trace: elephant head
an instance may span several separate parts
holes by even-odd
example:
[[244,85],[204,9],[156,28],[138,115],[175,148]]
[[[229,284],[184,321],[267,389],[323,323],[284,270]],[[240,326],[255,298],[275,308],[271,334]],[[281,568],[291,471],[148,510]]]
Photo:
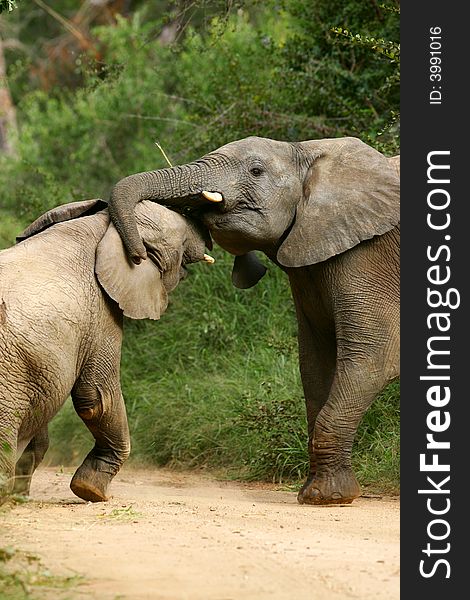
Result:
[[215,241],[222,247],[236,256],[233,280],[240,287],[252,286],[265,272],[249,253],[259,249],[284,267],[298,267],[318,263],[347,250],[362,241],[391,230],[399,221],[399,179],[396,167],[390,159],[356,138],[339,138],[290,143],[255,137],[250,137],[226,145],[191,163],[166,169],[132,175],[119,181],[112,191],[109,203],[110,215],[123,240],[129,255],[136,264],[148,255],[135,223],[134,206],[141,200],[149,199],[166,205],[198,208]]
[[139,237],[144,245],[149,259],[139,268],[128,259],[120,237],[108,216],[106,203],[102,200],[98,199],[61,205],[43,214],[16,238],[19,242],[38,234],[55,224],[101,213],[105,220],[89,222],[88,227],[101,227],[104,234],[97,244],[95,259],[95,273],[101,286],[108,295],[119,304],[125,316],[136,319],[158,319],[168,305],[168,295],[185,275],[184,265],[199,261],[214,262],[214,260],[204,252],[206,244],[211,247],[210,237],[204,227],[177,213],[152,202],[141,202],[135,209],[135,222]]

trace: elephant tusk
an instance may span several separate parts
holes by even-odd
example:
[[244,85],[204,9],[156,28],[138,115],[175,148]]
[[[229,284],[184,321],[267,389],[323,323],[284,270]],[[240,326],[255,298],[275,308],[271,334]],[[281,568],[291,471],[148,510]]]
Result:
[[202,192],[203,197],[210,201],[215,202],[219,202],[223,201],[223,197],[221,193],[215,192],[202,191],[201,194]]
[[215,260],[212,256],[205,254],[204,255],[203,260],[208,263],[212,264],[216,261]]

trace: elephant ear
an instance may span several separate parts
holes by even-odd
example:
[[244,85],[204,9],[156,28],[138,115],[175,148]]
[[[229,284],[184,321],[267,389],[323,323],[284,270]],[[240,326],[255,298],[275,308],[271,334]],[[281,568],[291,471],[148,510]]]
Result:
[[242,289],[247,289],[252,287],[257,284],[260,279],[265,275],[267,269],[261,262],[253,251],[246,254],[235,257],[232,273],[232,282],[235,287]]
[[67,203],[54,208],[48,211],[39,217],[22,232],[16,238],[16,242],[18,243],[43,231],[53,225],[60,222],[66,221],[93,214],[107,208],[107,204],[104,200],[98,199]]
[[324,261],[333,256],[346,251],[362,241],[387,232],[400,222],[399,194],[399,177],[396,165],[379,152],[356,138],[342,138],[326,140],[305,142],[298,144],[300,154],[310,162],[304,183],[303,196],[297,207],[294,224],[278,251],[277,258],[282,265],[288,267],[300,267]]
[[107,230],[97,247],[95,263],[95,272],[101,285],[109,296],[118,303],[125,316],[135,319],[159,319],[168,306],[168,294],[177,284],[181,277],[181,264],[183,253],[183,240],[185,232],[185,223],[183,217],[153,202],[143,201],[136,206],[135,211],[139,231],[147,250],[148,258],[139,265],[134,264],[128,257],[120,236],[111,221]]

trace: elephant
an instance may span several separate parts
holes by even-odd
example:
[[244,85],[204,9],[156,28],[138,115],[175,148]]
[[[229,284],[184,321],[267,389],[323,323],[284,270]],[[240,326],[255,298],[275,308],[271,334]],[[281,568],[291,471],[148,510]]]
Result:
[[378,393],[399,374],[399,156],[389,158],[357,138],[349,137],[287,142],[253,136],[228,143],[191,163],[127,176],[114,184],[108,203],[111,218],[123,240],[129,257],[138,265],[146,258],[146,251],[136,227],[133,211],[139,201],[150,200],[193,215],[207,226],[214,241],[234,256],[232,283],[241,288],[252,287],[267,270],[255,253],[261,251],[288,275],[297,318],[300,371],[307,411],[309,467],[307,479],[298,494],[298,503],[319,505],[351,502],[360,495],[360,487],[352,468],[351,451],[359,422]]
[[42,215],[17,238],[18,244],[0,252],[0,503],[12,492],[28,495],[33,474],[48,448],[48,423],[71,394],[74,408],[94,437],[95,445],[74,474],[69,486],[77,496],[87,501],[107,501],[107,487],[130,453],[130,442],[126,411],[120,385],[120,364],[123,317],[158,319],[168,306],[168,296],[185,274],[185,265],[202,260],[213,263],[213,258],[204,252],[208,237],[202,226],[158,204],[143,201],[136,209],[136,222],[150,258],[142,270],[128,260],[118,234],[110,220],[106,203],[98,199],[61,205]]

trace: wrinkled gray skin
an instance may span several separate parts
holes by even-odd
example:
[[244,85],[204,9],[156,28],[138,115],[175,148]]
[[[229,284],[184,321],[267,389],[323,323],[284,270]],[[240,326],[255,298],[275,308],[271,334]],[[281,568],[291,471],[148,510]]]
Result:
[[[109,203],[110,214],[133,261],[139,263],[146,253],[134,224],[133,209],[137,202],[147,199],[174,206],[195,207],[217,243],[236,256],[232,280],[239,287],[251,287],[265,272],[252,250],[261,250],[288,275],[297,313],[300,365],[308,419],[310,473],[298,496],[299,503],[320,504],[351,502],[361,492],[351,467],[351,448],[359,422],[372,401],[385,385],[398,375],[399,361],[399,156],[389,159],[356,138],[342,138],[290,143],[252,137],[225,145],[191,164],[126,177],[114,187]],[[201,196],[202,191],[222,193],[223,201],[210,203]]]
[[154,203],[144,202],[135,208],[139,234],[145,242],[149,257],[143,270],[128,260],[119,236],[111,223],[103,201],[94,200],[64,205],[50,211],[33,223],[18,239],[24,241],[0,253],[0,502],[13,490],[18,493],[28,493],[33,472],[42,459],[48,447],[47,424],[71,394],[75,410],[95,437],[95,445],[73,477],[70,488],[76,495],[88,501],[103,501],[107,499],[107,487],[129,454],[130,444],[126,413],[120,386],[120,366],[123,314],[135,318],[158,319],[167,307],[168,295],[184,274],[182,265],[203,259],[205,244],[202,229],[180,215]]

